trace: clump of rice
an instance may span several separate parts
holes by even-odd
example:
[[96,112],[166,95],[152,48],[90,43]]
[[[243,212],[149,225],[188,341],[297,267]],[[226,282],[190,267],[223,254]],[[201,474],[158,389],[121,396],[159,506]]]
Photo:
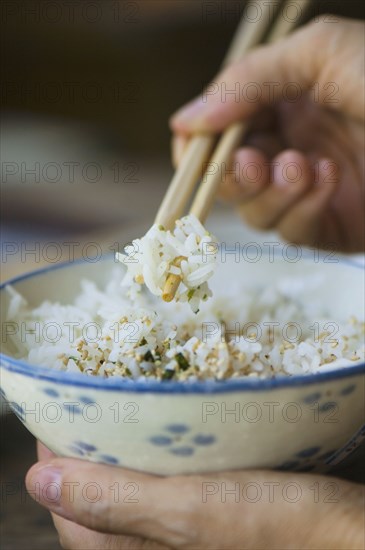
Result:
[[127,267],[127,272],[123,280],[123,286],[128,287],[131,297],[140,291],[141,285],[145,284],[149,291],[156,296],[163,296],[164,287],[169,274],[178,276],[181,280],[174,298],[175,301],[188,302],[194,312],[198,311],[201,301],[205,301],[212,295],[207,282],[213,275],[215,268],[218,248],[216,239],[209,233],[194,215],[188,215],[175,222],[175,227],[173,231],[167,230],[161,225],[155,225],[140,239],[133,240],[132,244],[125,248],[125,254],[117,253],[115,257]]
[[214,290],[214,298],[202,304],[197,314],[180,302],[166,304],[159,297],[144,291],[129,296],[120,284],[120,270],[117,269],[105,289],[100,289],[91,281],[82,281],[80,293],[72,304],[67,305],[46,301],[33,310],[13,288],[7,287],[11,297],[7,320],[15,323],[19,330],[10,337],[19,357],[33,364],[88,375],[106,377],[124,377],[136,380],[150,379],[187,381],[249,377],[265,378],[286,375],[308,374],[352,365],[364,360],[364,324],[354,317],[338,325],[335,333],[333,329],[333,321],[320,310],[320,306],[301,298],[303,288],[314,287],[326,283],[310,278],[288,278],[268,287],[254,286],[238,282],[229,288]]

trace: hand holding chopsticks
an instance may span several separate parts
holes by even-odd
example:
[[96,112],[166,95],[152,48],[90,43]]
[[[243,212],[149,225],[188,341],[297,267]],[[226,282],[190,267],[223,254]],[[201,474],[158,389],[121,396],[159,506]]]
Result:
[[[186,150],[167,191],[155,219],[155,223],[163,225],[167,229],[172,228],[176,220],[181,217],[200,177],[202,182],[192,203],[190,213],[194,214],[200,221],[204,222],[212,206],[220,179],[220,172],[203,174],[203,169],[208,161],[220,165],[224,162],[228,163],[234,150],[240,143],[247,129],[247,124],[243,122],[233,124],[224,131],[210,159],[209,155],[215,142],[215,136],[207,134],[193,136],[187,146]],[[279,3],[272,4],[266,2],[262,4],[261,17],[254,23],[244,15],[223,64],[226,65],[241,60],[248,51],[261,43],[270,27],[273,16],[278,10]],[[286,0],[277,20],[272,27],[266,42],[273,42],[287,35],[295,27],[296,21],[283,16],[285,10],[290,2]],[[301,0],[301,8],[305,9],[310,4],[311,0]],[[250,5],[245,13],[247,15]]]

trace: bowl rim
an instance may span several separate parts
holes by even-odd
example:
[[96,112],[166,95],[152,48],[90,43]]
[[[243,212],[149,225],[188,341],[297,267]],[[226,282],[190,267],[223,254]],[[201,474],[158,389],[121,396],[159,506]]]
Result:
[[[223,380],[171,381],[145,380],[141,381],[119,378],[103,378],[87,376],[81,373],[72,373],[34,365],[23,360],[17,359],[0,352],[0,367],[8,371],[34,378],[45,382],[91,389],[132,393],[194,394],[204,394],[240,392],[244,391],[251,392],[311,385],[336,380],[353,377],[365,373],[365,362],[331,371],[302,375],[284,376],[262,379],[247,378]],[[112,259],[114,255],[109,253],[103,255],[94,262],[83,259],[78,259],[71,262],[63,262],[48,266],[12,278],[0,284],[0,293],[4,291],[6,287],[50,272],[71,267],[75,265],[95,263]],[[337,263],[365,271],[363,265],[355,260],[341,256]],[[305,260],[311,257],[305,254],[300,258]],[[319,253],[319,258],[323,257],[325,253]]]

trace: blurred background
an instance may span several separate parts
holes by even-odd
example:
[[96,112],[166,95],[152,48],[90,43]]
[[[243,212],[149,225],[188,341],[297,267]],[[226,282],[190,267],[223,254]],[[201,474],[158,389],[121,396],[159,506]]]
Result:
[[[245,6],[245,0],[83,0],[27,1],[9,0],[1,3],[1,40],[3,53],[1,143],[2,172],[1,177],[1,193],[3,277],[19,272],[19,259],[24,271],[43,262],[70,258],[63,244],[66,240],[109,242],[108,249],[117,240],[124,244],[136,235],[137,228],[147,229],[171,177],[169,116],[182,104],[199,93],[217,71]],[[363,2],[355,0],[315,0],[313,12],[306,15],[307,19],[325,12],[357,17],[363,17]],[[46,248],[49,242],[59,242],[60,247]],[[80,245],[74,247],[75,254],[80,255]]]
[[[203,86],[215,75],[245,6],[245,0],[109,0],[4,1],[1,6],[2,83],[1,150],[1,197],[2,279],[50,263],[80,255],[88,244],[96,243],[89,255],[121,246],[140,235],[149,227],[173,172],[170,160],[170,135],[167,119],[179,106],[199,93]],[[33,439],[7,410],[3,416],[1,437],[5,447],[2,462],[2,547],[11,550],[60,548],[48,514],[26,497],[23,488],[24,473],[35,459]],[[363,1],[353,0],[315,0],[315,13],[307,13],[306,20],[323,12],[360,18],[364,15]],[[252,232],[231,217],[228,207],[217,206],[210,223],[218,236],[228,228],[232,235],[239,231],[242,239],[252,239]]]

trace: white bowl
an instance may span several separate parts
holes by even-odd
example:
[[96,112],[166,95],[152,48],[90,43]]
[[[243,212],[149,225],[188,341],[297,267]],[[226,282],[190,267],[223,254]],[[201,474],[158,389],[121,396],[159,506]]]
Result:
[[[13,410],[32,433],[58,455],[82,458],[164,475],[250,468],[277,468],[297,470],[322,470],[339,463],[364,440],[364,363],[320,374],[261,380],[249,378],[238,380],[185,383],[173,382],[137,382],[120,378],[105,379],[58,371],[28,364],[13,357],[10,346],[2,337],[1,382],[3,391]],[[327,280],[325,287],[319,291],[306,291],[305,296],[308,300],[319,300],[329,311],[334,321],[354,315],[363,316],[364,292],[364,276],[362,268],[352,262],[326,263],[324,258],[303,257],[295,263],[287,261],[278,252],[274,259],[266,256],[254,263],[229,261],[220,265],[217,277],[230,278],[240,277],[266,284],[288,275],[306,276],[313,273],[323,273]],[[107,281],[115,262],[111,257],[94,264],[80,262],[49,268],[12,280],[11,284],[34,306],[46,299],[68,303],[78,292],[80,279],[87,278],[102,284]],[[9,297],[1,287],[3,314],[7,309]]]

